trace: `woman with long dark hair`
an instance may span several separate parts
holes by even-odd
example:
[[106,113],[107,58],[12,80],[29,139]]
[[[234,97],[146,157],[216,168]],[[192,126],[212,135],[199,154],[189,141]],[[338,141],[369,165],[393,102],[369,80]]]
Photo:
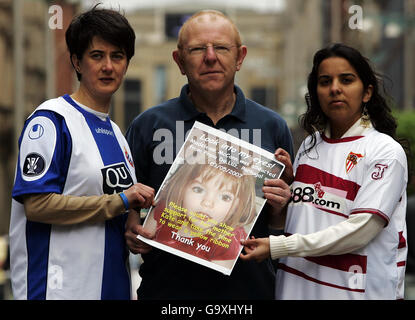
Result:
[[336,44],[318,51],[314,56],[313,67],[308,79],[308,109],[301,119],[301,125],[309,134],[300,147],[294,163],[295,178],[292,187],[292,198],[287,208],[285,235],[263,239],[252,239],[244,242],[246,253],[240,258],[260,260],[270,255],[274,259],[279,259],[276,292],[276,299],[399,299],[404,297],[404,280],[407,251],[405,214],[406,208],[406,189],[408,178],[407,160],[403,147],[396,141],[396,124],[389,107],[379,90],[380,79],[365,58],[356,49],[340,44]]
[[397,124],[393,116],[387,102],[387,95],[382,95],[381,90],[384,90],[382,76],[376,73],[371,66],[370,61],[362,56],[356,49],[340,44],[335,44],[319,51],[314,55],[313,68],[308,78],[308,95],[306,96],[307,106],[307,111],[300,119],[300,123],[302,127],[312,138],[313,142],[315,142],[316,133],[325,129],[331,121],[321,108],[317,95],[318,77],[318,69],[322,61],[331,57],[340,57],[346,59],[356,71],[365,88],[371,87],[372,94],[370,100],[362,104],[362,112],[363,120],[369,119],[375,129],[390,136],[395,140],[399,141],[396,135]]

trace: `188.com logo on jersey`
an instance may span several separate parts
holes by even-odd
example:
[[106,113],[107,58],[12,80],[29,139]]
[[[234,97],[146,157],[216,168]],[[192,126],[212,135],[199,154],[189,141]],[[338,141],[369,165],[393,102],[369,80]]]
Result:
[[311,203],[318,206],[325,207],[333,209],[340,209],[340,203],[328,200],[323,199],[324,192],[321,193],[321,189],[320,188],[318,194],[315,189],[311,187],[298,187],[292,190],[291,202],[295,203],[303,202],[307,203]]

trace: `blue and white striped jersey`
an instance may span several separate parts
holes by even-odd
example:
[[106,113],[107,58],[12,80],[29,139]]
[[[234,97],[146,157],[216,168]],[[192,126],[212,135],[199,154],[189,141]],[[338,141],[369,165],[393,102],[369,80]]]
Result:
[[11,276],[14,299],[129,299],[131,291],[127,262],[128,252],[125,245],[124,234],[125,214],[101,223],[81,223],[74,225],[52,225],[27,221],[21,197],[26,194],[41,193],[54,193],[79,196],[86,196],[117,193],[126,189],[136,182],[129,146],[117,125],[107,117],[100,117],[80,106],[67,95],[49,100],[40,105],[25,123],[19,142],[19,153],[17,162],[15,182],[12,194],[12,209],[10,231]]

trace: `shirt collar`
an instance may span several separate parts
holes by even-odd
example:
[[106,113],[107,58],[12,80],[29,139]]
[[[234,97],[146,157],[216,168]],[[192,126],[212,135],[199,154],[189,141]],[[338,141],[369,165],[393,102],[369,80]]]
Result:
[[109,117],[108,113],[106,113],[100,112],[86,106],[87,105],[82,104],[78,101],[72,98],[72,100],[82,108],[87,111],[93,114],[103,121],[104,121]]
[[[189,89],[189,85],[187,84],[182,87],[179,99],[181,103],[182,109],[181,107],[182,118],[184,121],[193,120],[203,113],[198,111],[191,100],[188,95]],[[244,95],[242,91],[239,87],[235,85],[234,88],[236,95],[236,99],[235,104],[231,112],[228,116],[232,116],[240,120],[240,121],[245,122],[246,108],[246,100]]]
[[84,105],[73,99],[69,94],[66,94],[61,97],[64,99],[70,104],[74,107],[79,111],[89,113],[94,115],[103,121],[109,121],[109,115],[106,113],[99,112]]
[[[362,118],[360,118],[346,131],[340,139],[341,139],[360,136],[364,136],[367,132],[368,131],[373,128],[373,126],[371,122],[369,120],[369,124],[362,125],[363,121],[362,122]],[[324,136],[330,139],[331,138],[330,131],[330,126],[328,123],[324,131]]]

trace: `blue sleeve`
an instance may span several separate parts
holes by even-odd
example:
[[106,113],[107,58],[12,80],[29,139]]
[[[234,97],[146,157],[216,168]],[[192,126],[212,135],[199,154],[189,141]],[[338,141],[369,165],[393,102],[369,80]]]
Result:
[[25,123],[19,141],[19,152],[17,161],[15,183],[12,192],[12,197],[17,201],[22,202],[21,196],[26,194],[41,193],[62,193],[65,185],[68,170],[71,156],[72,144],[71,137],[64,118],[60,115],[52,111],[40,110],[34,113]]

